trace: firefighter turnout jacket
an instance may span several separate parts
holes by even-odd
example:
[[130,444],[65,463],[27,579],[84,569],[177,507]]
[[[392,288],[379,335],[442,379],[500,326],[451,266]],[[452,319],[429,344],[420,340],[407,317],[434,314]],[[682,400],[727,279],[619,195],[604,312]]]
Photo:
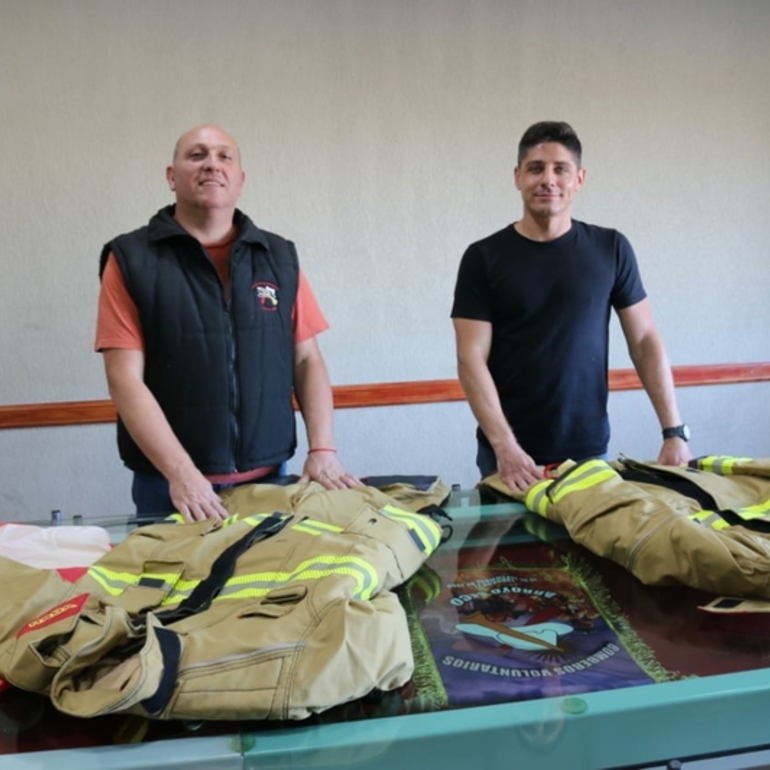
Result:
[[223,522],[209,520],[190,524],[169,521],[136,528],[72,585],[53,573],[0,557],[0,574],[6,597],[0,610],[0,676],[23,689],[49,694],[57,709],[82,718],[118,712],[164,719],[300,719],[379,689],[388,691],[407,682],[413,672],[413,661],[406,616],[392,589],[410,577],[441,542],[441,528],[432,517],[416,510],[444,499],[448,492],[439,481],[426,492],[405,494],[406,502],[372,487],[329,492],[317,484],[245,485],[222,497],[232,516]]
[[692,460],[688,466],[667,466],[624,458],[616,462],[593,460],[561,465],[557,478],[545,478],[522,493],[509,489],[496,473],[480,483],[521,501],[531,511],[565,527],[571,538],[596,554],[620,564],[646,584],[683,584],[712,593],[770,598],[770,459],[711,456]]

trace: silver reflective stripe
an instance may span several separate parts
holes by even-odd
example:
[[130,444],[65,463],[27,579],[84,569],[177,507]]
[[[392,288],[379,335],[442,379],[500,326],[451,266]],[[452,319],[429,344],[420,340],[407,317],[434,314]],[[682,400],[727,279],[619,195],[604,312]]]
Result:
[[429,516],[399,509],[393,506],[387,505],[380,509],[381,514],[404,525],[415,534],[422,547],[429,555],[439,546],[441,535],[441,528]]

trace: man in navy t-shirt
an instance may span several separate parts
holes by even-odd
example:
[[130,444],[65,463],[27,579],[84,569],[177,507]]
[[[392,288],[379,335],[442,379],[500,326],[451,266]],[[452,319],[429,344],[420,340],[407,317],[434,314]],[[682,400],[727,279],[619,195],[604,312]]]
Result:
[[572,202],[585,180],[580,141],[568,123],[544,122],[531,126],[521,139],[514,180],[523,200],[523,216],[515,223],[469,247],[461,260],[452,312],[456,336],[459,378],[478,423],[478,465],[483,477],[498,470],[510,488],[525,489],[541,476],[536,466],[605,455],[610,435],[607,408],[608,333],[611,308],[617,312],[632,360],[660,421],[664,439],[658,462],[673,465],[689,461],[689,429],[680,421],[672,375],[662,340],[655,325],[631,245],[622,233],[572,220]]

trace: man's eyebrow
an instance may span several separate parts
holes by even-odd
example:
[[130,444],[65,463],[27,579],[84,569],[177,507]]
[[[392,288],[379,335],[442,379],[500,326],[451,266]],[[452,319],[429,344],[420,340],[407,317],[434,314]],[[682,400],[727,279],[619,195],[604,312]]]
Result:
[[219,145],[214,145],[210,146],[201,142],[202,143],[197,143],[187,148],[186,152],[190,153],[199,150],[203,150],[207,151],[212,150],[221,152],[222,151],[233,153],[237,152],[233,146],[225,144]]
[[537,159],[526,162],[524,165],[527,169],[533,166],[540,166],[548,164],[556,166],[563,165],[576,165],[568,159],[563,159],[545,162],[547,161]]

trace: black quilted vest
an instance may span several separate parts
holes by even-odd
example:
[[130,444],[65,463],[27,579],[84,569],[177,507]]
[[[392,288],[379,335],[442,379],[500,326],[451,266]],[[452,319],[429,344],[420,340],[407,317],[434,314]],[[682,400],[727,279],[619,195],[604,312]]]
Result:
[[[110,252],[114,253],[129,293],[138,308],[145,345],[145,382],[155,397],[179,440],[203,474],[236,473],[282,462],[292,456],[296,445],[294,413],[291,400],[293,385],[293,343],[292,312],[298,289],[298,260],[293,243],[257,227],[238,210],[234,219],[238,232],[230,254],[231,280],[229,300],[225,300],[217,271],[202,245],[173,220],[174,206],[160,210],[146,226],[107,243],[101,255],[100,275]],[[122,421],[118,420],[118,442],[121,459],[131,470],[153,470],[153,466],[131,438]]]

